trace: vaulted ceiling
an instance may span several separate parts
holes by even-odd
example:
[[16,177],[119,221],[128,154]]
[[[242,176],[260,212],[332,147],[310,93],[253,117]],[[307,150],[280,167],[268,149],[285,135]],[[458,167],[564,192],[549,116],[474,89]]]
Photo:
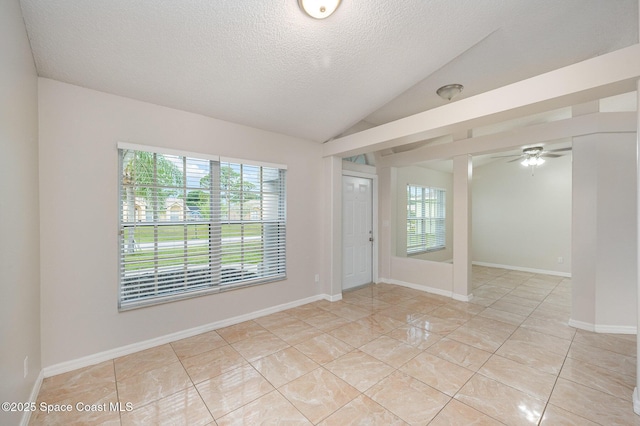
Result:
[[465,90],[455,101],[637,43],[638,39],[638,0],[629,0],[365,0],[343,0],[337,11],[326,20],[315,20],[302,13],[296,0],[251,1],[247,0],[21,0],[25,21],[39,75],[89,88],[319,142],[323,142],[344,133],[379,125],[445,104],[435,93],[437,88],[448,83],[462,83]]

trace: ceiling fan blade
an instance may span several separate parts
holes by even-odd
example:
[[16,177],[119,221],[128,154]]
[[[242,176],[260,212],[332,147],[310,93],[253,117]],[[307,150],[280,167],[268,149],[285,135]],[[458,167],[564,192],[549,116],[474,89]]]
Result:
[[491,157],[492,158],[499,158],[516,157],[520,157],[523,155],[521,154],[517,154],[513,155],[509,155],[495,156]]
[[567,147],[566,148],[562,148],[556,149],[548,150],[545,152],[559,152],[568,151],[572,150],[572,147]]
[[564,156],[559,154],[554,154],[544,153],[540,156],[550,158],[556,158]]
[[519,158],[514,159],[507,162],[509,163],[512,162],[521,161],[521,159]]

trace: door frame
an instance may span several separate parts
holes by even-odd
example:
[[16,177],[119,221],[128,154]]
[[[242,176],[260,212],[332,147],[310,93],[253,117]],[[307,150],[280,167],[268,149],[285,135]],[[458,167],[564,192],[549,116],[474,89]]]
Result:
[[[378,242],[379,238],[378,221],[378,177],[376,174],[350,170],[343,169],[341,176],[347,176],[368,179],[372,180],[372,232],[373,236],[372,259],[371,268],[372,266],[372,283],[377,284],[379,279],[378,270]],[[340,288],[343,288],[343,272],[342,257],[341,260]],[[342,241],[344,229],[341,232],[341,252],[344,247]],[[340,196],[341,201],[343,196],[341,184]],[[342,211],[341,213],[340,220],[343,221]]]

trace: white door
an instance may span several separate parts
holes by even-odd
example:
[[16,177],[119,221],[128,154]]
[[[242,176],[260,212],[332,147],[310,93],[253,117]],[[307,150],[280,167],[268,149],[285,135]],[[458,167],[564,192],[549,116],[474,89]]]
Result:
[[349,176],[343,176],[343,213],[342,217],[343,231],[343,289],[346,289],[370,283],[372,282],[372,249],[373,245],[372,220],[372,180],[368,179]]

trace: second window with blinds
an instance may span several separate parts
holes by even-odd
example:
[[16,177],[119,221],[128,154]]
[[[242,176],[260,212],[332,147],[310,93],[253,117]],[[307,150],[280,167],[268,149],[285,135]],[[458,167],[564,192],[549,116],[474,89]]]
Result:
[[445,198],[446,194],[444,189],[412,185],[407,185],[407,255],[416,254],[440,250],[446,248],[446,228],[445,223],[446,207]]
[[119,148],[120,164],[120,268],[119,309],[129,309],[237,287],[284,279],[286,275],[285,188],[285,166],[255,163],[238,160],[227,160],[216,157],[121,144]]

